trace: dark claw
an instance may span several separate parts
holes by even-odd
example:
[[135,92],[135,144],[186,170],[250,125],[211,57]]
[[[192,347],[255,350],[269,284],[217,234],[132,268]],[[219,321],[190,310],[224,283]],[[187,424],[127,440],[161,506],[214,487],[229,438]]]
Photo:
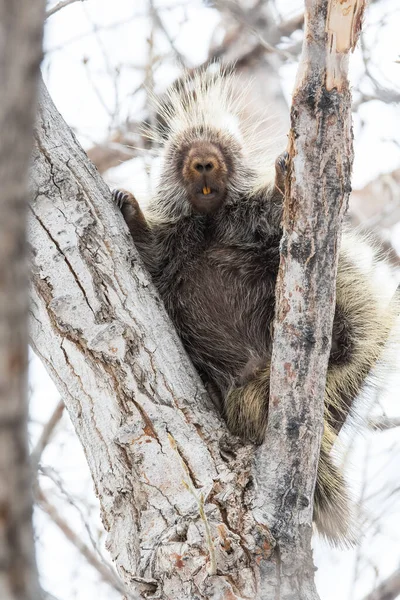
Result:
[[115,188],[112,192],[112,196],[115,203],[121,210],[124,204],[128,199],[128,194],[123,191],[116,189]]
[[289,155],[287,151],[285,151],[278,157],[276,162],[281,171],[284,173],[286,172],[288,165]]

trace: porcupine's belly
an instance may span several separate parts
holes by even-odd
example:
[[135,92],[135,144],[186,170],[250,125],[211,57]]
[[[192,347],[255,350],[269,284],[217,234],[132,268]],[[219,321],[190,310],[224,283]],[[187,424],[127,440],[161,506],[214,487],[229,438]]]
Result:
[[231,248],[207,250],[183,275],[182,282],[176,292],[176,298],[172,299],[174,306],[173,314],[178,331],[195,365],[217,381],[220,387],[229,386],[233,379],[237,379],[245,369],[249,362],[263,362],[268,358],[271,348],[271,326],[274,310],[274,290],[279,257],[261,256],[256,251]]

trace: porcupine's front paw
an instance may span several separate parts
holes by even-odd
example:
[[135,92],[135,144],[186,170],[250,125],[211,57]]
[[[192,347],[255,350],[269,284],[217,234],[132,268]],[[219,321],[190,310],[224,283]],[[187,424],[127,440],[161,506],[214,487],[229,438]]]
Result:
[[112,197],[114,202],[120,210],[129,229],[133,238],[136,241],[141,233],[146,230],[146,223],[142,212],[136,199],[133,194],[123,189],[114,189],[112,192]]
[[285,193],[285,183],[287,172],[289,159],[289,155],[287,151],[285,151],[279,155],[275,162],[275,187],[283,196]]
[[140,209],[137,201],[133,194],[123,189],[114,189],[112,192],[112,197],[115,204],[120,209],[123,214],[128,211],[134,213],[138,213]]
[[141,209],[134,195],[123,189],[116,189],[112,191],[112,197],[114,202],[120,210],[123,216],[135,244],[139,246],[143,252],[142,257],[147,265],[150,264],[150,256],[145,250],[149,245],[149,239],[151,236],[151,230]]

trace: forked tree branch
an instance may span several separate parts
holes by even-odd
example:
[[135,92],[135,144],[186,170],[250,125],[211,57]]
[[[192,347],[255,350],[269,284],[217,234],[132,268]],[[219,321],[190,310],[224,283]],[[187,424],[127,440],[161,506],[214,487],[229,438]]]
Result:
[[[34,197],[30,227],[33,251],[32,334],[34,348],[55,380],[85,450],[100,503],[111,555],[129,592],[150,591],[163,600],[196,597],[203,600],[275,599],[316,599],[310,546],[313,491],[320,438],[327,352],[321,345],[321,336],[329,336],[331,323],[321,320],[321,310],[333,315],[335,269],[320,257],[321,247],[335,264],[340,222],[347,200],[352,153],[346,51],[341,44],[339,54],[333,51],[325,30],[329,1],[307,3],[307,41],[292,111],[291,167],[295,176],[286,207],[282,266],[278,288],[281,300],[276,329],[272,410],[267,441],[254,459],[254,447],[233,440],[208,399],[198,377],[187,358],[131,242],[126,228],[113,206],[109,192],[43,89],[37,129],[32,178]],[[294,326],[304,328],[312,317],[315,343],[285,354],[283,345],[289,341],[284,301],[294,322],[301,306],[304,312]],[[304,357],[305,368],[300,392],[294,392],[292,371]],[[316,301],[315,278],[318,274],[326,280],[327,292]],[[305,286],[303,292],[295,289],[297,304],[286,296],[295,284],[295,276]],[[287,505],[288,485],[296,490],[293,510]],[[287,421],[294,423],[298,434],[287,440]],[[329,177],[331,168],[339,169],[340,177]],[[289,376],[279,367],[290,361]],[[310,389],[315,390],[315,402],[310,402]],[[310,229],[311,214],[317,227]],[[335,31],[336,39],[341,41],[341,31]],[[277,507],[283,507],[280,520]]]

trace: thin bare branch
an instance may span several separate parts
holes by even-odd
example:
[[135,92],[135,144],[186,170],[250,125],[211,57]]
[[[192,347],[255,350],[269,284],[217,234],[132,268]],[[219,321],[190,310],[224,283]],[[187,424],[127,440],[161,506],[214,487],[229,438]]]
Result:
[[365,596],[363,600],[395,600],[400,594],[400,568],[394,572],[386,579],[378,585],[376,589],[366,596]]
[[88,522],[87,516],[84,512],[77,498],[73,497],[66,488],[59,473],[52,468],[39,465],[39,474],[49,478],[55,485],[69,505],[76,510],[87,533],[94,551],[97,553],[101,561],[107,562],[102,553],[95,539],[91,528]]
[[[67,522],[61,515],[55,506],[50,502],[41,488],[37,485],[36,492],[36,498],[39,506],[51,519],[64,535],[84,557],[89,564],[98,571],[102,579],[120,593],[127,594],[127,591],[123,583],[118,576],[108,565],[101,561],[98,557],[83,541],[81,537],[71,528]],[[131,599],[138,600],[138,596],[129,595]]]
[[177,48],[174,40],[169,33],[159,13],[158,8],[154,6],[154,1],[150,0],[149,6],[150,8],[150,15],[156,27],[162,32],[169,44],[175,56],[178,61],[183,67],[187,64],[184,56]]
[[54,430],[61,418],[63,414],[64,408],[64,403],[61,399],[56,406],[53,412],[48,421],[44,426],[41,434],[34,448],[31,453],[31,461],[32,467],[36,470],[40,462],[42,454],[44,450],[51,438],[53,434]]
[[57,3],[57,4],[46,11],[46,19],[53,15],[65,7],[79,1],[80,2],[86,1],[84,0],[61,0],[61,1]]
[[353,191],[350,201],[350,206],[354,225],[362,224],[367,227],[374,228],[391,227],[399,221],[400,217],[400,167],[388,173],[382,174],[361,189]]
[[282,36],[289,37],[296,31],[303,28],[304,22],[304,13],[301,13],[296,16],[280,23],[279,23],[278,27],[279,31]]

